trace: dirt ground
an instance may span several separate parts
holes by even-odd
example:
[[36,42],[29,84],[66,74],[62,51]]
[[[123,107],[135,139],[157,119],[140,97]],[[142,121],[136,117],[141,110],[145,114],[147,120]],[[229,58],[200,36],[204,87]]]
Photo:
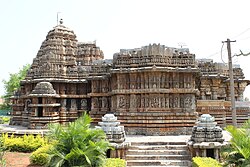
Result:
[[31,165],[29,159],[29,157],[31,153],[26,153],[10,152],[6,152],[5,155],[6,163],[6,167],[41,167],[39,166]]

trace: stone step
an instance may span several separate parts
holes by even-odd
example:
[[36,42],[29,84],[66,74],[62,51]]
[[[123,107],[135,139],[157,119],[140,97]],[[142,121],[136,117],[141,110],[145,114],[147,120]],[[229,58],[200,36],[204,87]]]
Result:
[[[162,166],[169,167],[188,167],[185,165],[166,165],[168,166],[164,165],[160,165]],[[146,167],[144,166],[136,166],[132,165],[134,166],[125,166],[128,167]],[[145,166],[148,167],[160,167],[158,166],[153,166],[149,165],[151,166]]]
[[130,149],[126,152],[128,156],[129,155],[189,155],[189,151],[188,150],[184,150],[180,149],[181,150],[176,150],[172,149],[174,150],[159,149],[145,150],[146,149],[140,150],[134,150]]
[[131,142],[132,147],[134,145],[138,146],[143,145],[186,145],[186,142],[184,142],[178,141],[180,142],[176,141],[172,142],[166,141],[168,142],[162,141],[151,141],[153,142],[147,141],[141,141],[137,142]]
[[[167,165],[167,167],[188,167],[185,165]],[[126,166],[129,167],[146,167],[144,166]],[[148,167],[160,167],[158,166],[153,166],[149,165],[151,166],[145,166]],[[165,166],[166,167],[166,165],[162,165],[160,166]]]
[[163,166],[167,167],[176,166],[187,167],[191,167],[191,161],[187,160],[127,160],[127,166],[135,167],[138,166]]
[[126,155],[126,160],[187,160],[191,159],[190,155]]
[[130,150],[183,150],[188,151],[188,147],[185,145],[138,145],[140,146],[136,145],[131,145],[129,149]]

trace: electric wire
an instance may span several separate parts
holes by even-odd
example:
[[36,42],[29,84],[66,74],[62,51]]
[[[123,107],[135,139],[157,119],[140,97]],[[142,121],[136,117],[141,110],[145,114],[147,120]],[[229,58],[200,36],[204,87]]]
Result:
[[223,55],[222,55],[224,44],[224,42],[222,42],[221,53],[220,51],[221,55],[221,59],[224,64],[226,64],[223,59]]

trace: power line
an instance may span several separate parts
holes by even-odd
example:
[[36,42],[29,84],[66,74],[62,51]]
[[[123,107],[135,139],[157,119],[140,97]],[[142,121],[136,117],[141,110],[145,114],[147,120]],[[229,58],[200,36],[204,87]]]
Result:
[[243,38],[237,40],[237,41],[241,41],[246,40],[250,38],[250,36]]
[[237,38],[245,33],[250,30],[250,28],[247,28],[247,29],[243,31],[237,35],[231,38],[237,39],[235,38]]
[[224,42],[222,42],[221,53],[221,59],[224,64],[225,64],[224,60],[223,59],[222,53],[224,44]]

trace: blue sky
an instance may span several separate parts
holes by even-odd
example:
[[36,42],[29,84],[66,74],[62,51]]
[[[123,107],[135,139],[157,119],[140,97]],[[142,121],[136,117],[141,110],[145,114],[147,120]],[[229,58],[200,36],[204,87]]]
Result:
[[[244,0],[211,0],[207,1],[193,0],[113,0],[28,0],[2,0],[0,3],[0,19],[1,23],[0,30],[1,61],[0,62],[0,81],[4,79],[8,79],[9,73],[16,73],[24,64],[31,63],[47,34],[57,23],[57,13],[60,12],[59,17],[64,19],[64,25],[72,29],[76,33],[78,41],[97,41],[97,45],[104,51],[105,58],[112,58],[113,54],[121,49],[141,47],[150,43],[159,43],[173,47],[178,47],[178,43],[185,43],[192,53],[196,54],[196,58],[211,58],[221,63],[221,51],[222,41],[228,38],[238,41],[232,44],[232,54],[238,54],[240,49],[245,52],[250,52],[250,24],[249,20],[250,16],[250,1]],[[244,71],[246,79],[250,79],[250,57],[240,57],[233,59],[234,63],[240,64]],[[224,61],[227,61],[225,46],[222,55]],[[0,84],[0,96],[4,93],[2,81]],[[246,96],[250,97],[250,90],[248,87]]]

